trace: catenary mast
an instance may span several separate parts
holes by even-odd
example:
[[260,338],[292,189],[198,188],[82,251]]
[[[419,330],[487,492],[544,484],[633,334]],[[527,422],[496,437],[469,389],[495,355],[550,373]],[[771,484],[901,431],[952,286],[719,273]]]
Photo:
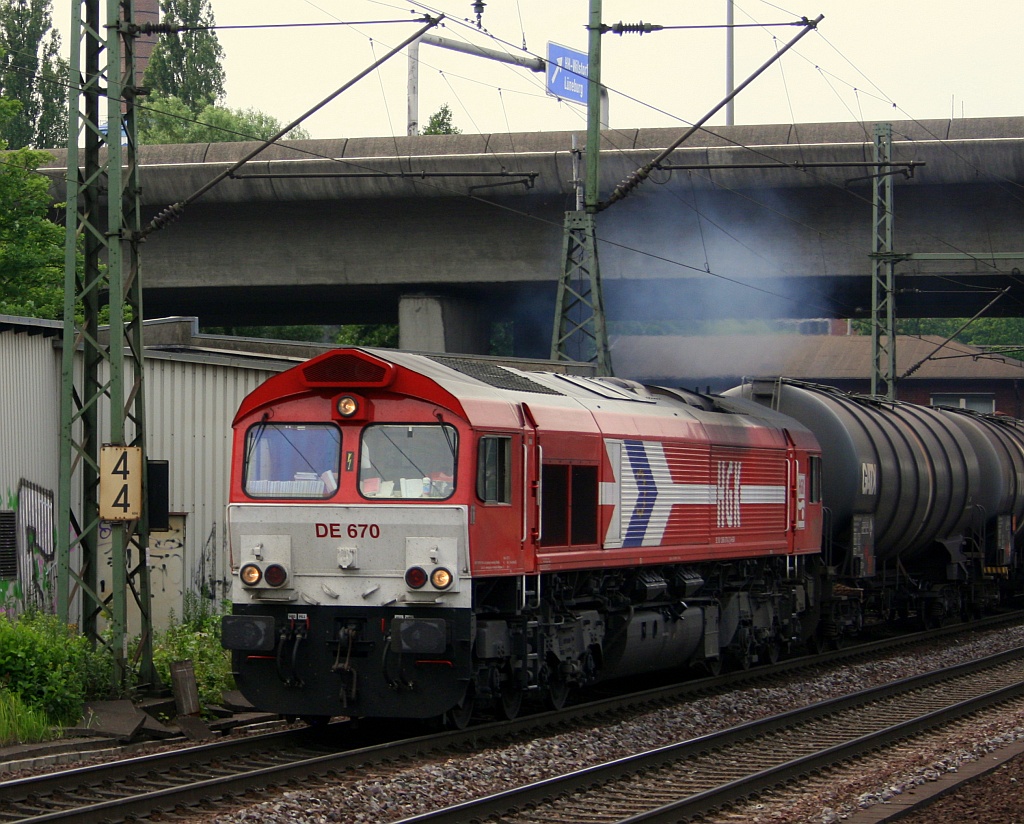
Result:
[[[143,386],[142,291],[139,267],[140,214],[135,107],[140,90],[135,75],[135,52],[138,39],[134,0],[73,0],[70,54],[64,321],[62,372],[61,449],[57,529],[59,615],[67,622],[79,621],[85,634],[110,647],[115,663],[114,688],[126,684],[129,668],[135,667],[142,683],[153,683],[151,606],[146,551],[149,527],[146,500],[145,410]],[[129,596],[136,602],[141,620],[138,648],[127,653]],[[104,308],[109,309],[109,334],[99,327]],[[110,580],[103,551],[109,527]],[[71,603],[80,604],[80,616],[72,614]]]

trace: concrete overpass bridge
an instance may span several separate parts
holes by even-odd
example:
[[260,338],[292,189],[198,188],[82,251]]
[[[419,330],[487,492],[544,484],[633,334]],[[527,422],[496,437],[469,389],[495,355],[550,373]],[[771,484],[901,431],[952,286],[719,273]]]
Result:
[[[572,134],[553,132],[294,141],[272,147],[187,208],[179,220],[152,234],[142,247],[146,316],[198,315],[205,325],[401,322],[403,347],[450,351],[484,351],[491,323],[512,321],[518,356],[547,356],[556,286],[562,269],[562,213],[574,207]],[[598,215],[599,253],[607,313],[611,322],[716,317],[863,317],[870,311],[871,187],[863,165],[873,159],[872,127],[854,123],[732,127],[696,134],[665,162],[682,169],[655,173],[629,196]],[[1024,251],[1024,117],[1014,118],[893,123],[893,162],[923,164],[895,178],[895,250],[902,253],[949,253],[961,259],[905,261],[897,266],[897,311],[901,317],[970,316],[1007,285],[1012,291],[992,308],[996,314],[1024,315],[1024,260],[998,259],[992,253]],[[147,216],[186,198],[254,147],[251,143],[143,146],[140,173]],[[602,135],[601,196],[681,135],[682,129],[605,130]],[[63,155],[52,168],[54,197],[63,198]]]

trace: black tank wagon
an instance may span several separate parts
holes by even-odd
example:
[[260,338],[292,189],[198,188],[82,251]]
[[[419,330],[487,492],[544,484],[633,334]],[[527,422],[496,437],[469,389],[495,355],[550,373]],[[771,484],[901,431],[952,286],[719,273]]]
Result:
[[727,393],[742,395],[800,421],[815,434],[822,448],[823,501],[826,511],[823,557],[841,579],[854,580],[865,590],[865,605],[904,614],[914,610],[929,624],[994,605],[999,599],[999,583],[1010,579],[1014,546],[1021,533],[1024,498],[1024,432],[1019,421],[956,409],[927,407],[847,394],[830,387],[783,380],[752,381]]

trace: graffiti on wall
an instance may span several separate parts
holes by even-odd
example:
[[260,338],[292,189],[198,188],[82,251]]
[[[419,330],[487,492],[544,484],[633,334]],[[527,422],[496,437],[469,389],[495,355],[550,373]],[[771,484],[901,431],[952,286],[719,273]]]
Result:
[[[150,617],[153,627],[158,631],[165,631],[171,623],[172,618],[180,620],[182,615],[183,593],[186,576],[185,554],[186,550],[186,514],[170,514],[169,519],[169,529],[165,531],[153,531],[149,537],[149,546],[146,557],[149,574],[150,604]],[[111,526],[104,522],[100,529],[99,553],[102,560],[102,573],[97,583],[102,598],[109,594],[113,574],[112,563]],[[128,633],[135,634],[141,631],[141,619],[138,606],[133,598],[128,598]],[[130,554],[133,550],[129,548],[128,567],[133,568],[136,560]],[[107,623],[101,616],[98,624],[102,628]]]
[[56,582],[57,568],[54,535],[54,492],[21,478],[16,495],[7,494],[7,508],[15,513],[15,542],[16,574],[14,578],[0,580],[0,611],[7,613],[19,613],[30,608],[53,613],[56,607]]
[[[14,553],[12,563],[0,565],[6,574],[0,574],[0,612],[13,616],[30,609],[56,613],[57,565],[55,541],[55,493],[22,478],[15,493],[8,491],[5,497],[0,497],[0,508],[13,515]],[[147,557],[150,576],[151,615],[156,630],[166,630],[172,616],[182,617],[183,592],[190,578],[186,565],[185,514],[170,515],[170,530],[151,534]],[[111,527],[102,521],[98,533],[100,564],[97,585],[99,598],[106,598],[109,594],[112,575],[111,556]],[[140,621],[137,607],[131,602],[129,610],[129,632],[139,632]],[[100,617],[99,628],[106,622]],[[201,564],[207,560],[205,551]]]

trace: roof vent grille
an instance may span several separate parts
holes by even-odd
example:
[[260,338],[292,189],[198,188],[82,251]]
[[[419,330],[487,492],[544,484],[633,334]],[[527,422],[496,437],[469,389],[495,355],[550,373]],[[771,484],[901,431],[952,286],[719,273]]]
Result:
[[302,373],[307,384],[311,386],[385,387],[392,381],[395,366],[364,353],[353,351],[340,351],[326,354],[312,361],[303,368]]

